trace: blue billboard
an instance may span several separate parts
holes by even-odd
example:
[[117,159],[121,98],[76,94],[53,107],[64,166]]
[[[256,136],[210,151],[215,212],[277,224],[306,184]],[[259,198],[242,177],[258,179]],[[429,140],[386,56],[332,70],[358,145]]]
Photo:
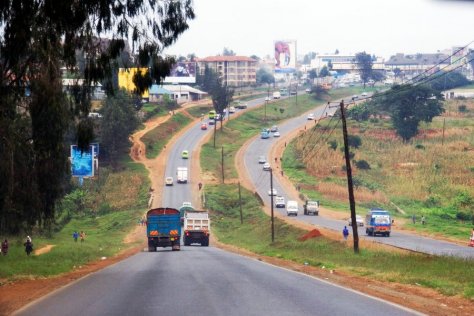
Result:
[[94,146],[89,146],[89,150],[82,152],[78,149],[77,145],[71,145],[71,170],[72,176],[77,177],[94,177]]

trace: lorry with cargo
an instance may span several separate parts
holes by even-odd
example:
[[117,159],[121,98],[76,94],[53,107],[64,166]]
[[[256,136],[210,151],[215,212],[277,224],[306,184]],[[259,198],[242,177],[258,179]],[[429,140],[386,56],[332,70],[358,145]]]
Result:
[[202,246],[209,246],[210,225],[210,221],[208,212],[204,211],[185,211],[184,215],[184,219],[183,230],[184,228],[183,237],[184,246],[188,246],[195,243],[198,243]]
[[319,201],[311,200],[306,200],[304,206],[304,215],[315,215],[315,216],[319,215]]
[[149,252],[155,252],[158,247],[172,247],[172,250],[180,250],[181,225],[180,220],[180,211],[176,209],[172,208],[161,207],[149,210],[146,215],[146,216],[148,247]]
[[378,208],[372,208],[367,214],[365,218],[366,234],[370,236],[374,236],[377,234],[384,236],[389,237],[391,232],[391,224],[392,222],[390,214],[388,211]]
[[177,170],[177,182],[180,183],[187,183],[188,179],[188,168],[186,167],[178,167]]

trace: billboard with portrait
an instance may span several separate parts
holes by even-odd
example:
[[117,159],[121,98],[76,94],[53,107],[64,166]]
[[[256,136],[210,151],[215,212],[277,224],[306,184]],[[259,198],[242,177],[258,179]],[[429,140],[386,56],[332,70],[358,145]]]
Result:
[[196,62],[177,62],[172,68],[169,76],[165,77],[164,82],[167,83],[196,83]]
[[81,152],[77,145],[71,145],[70,160],[71,158],[71,170],[72,176],[77,177],[94,177],[94,146],[90,145],[88,151]]
[[274,42],[275,69],[275,73],[294,73],[296,70],[296,40],[279,40]]

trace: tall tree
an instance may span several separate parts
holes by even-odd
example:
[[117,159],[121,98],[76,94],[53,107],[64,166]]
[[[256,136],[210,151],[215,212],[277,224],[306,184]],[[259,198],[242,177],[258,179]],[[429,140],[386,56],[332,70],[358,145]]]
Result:
[[366,84],[371,77],[372,75],[372,71],[373,63],[372,58],[370,54],[368,54],[364,51],[356,54],[355,59],[361,78],[363,82],[364,88],[366,87]]
[[379,99],[377,101],[379,108],[386,111],[390,114],[393,125],[398,135],[406,142],[418,134],[420,121],[427,122],[431,122],[434,117],[438,116],[444,112],[442,101],[443,97],[441,93],[427,86],[419,85],[415,86],[407,85],[396,85]]
[[[188,21],[194,18],[192,0],[160,1],[72,0],[50,1],[39,0],[19,1],[0,1],[0,174],[0,233],[17,232],[37,224],[47,228],[54,218],[56,201],[61,197],[68,179],[67,152],[64,140],[67,130],[75,130],[77,144],[84,150],[94,137],[92,123],[88,118],[93,83],[104,81],[109,92],[113,89],[112,80],[102,81],[112,76],[117,60],[130,38],[134,51],[138,51],[137,66],[149,67],[150,71],[136,76],[135,81],[138,91],[143,91],[151,81],[161,81],[168,73],[175,59],[159,56],[164,48],[170,46],[188,27]],[[65,95],[62,88],[61,67],[65,67],[83,81],[71,89],[70,95]],[[77,67],[77,50],[84,52],[84,60],[82,69]],[[113,39],[101,39],[100,36],[108,36]]]
[[212,100],[213,106],[216,112],[220,114],[221,118],[221,130],[222,128],[222,121],[224,117],[224,109],[226,109],[231,102],[235,90],[229,88],[223,84],[220,78],[218,78],[215,85],[212,88],[210,92]]
[[320,71],[319,73],[319,77],[325,77],[330,75],[329,71],[327,66],[323,66]]
[[272,72],[266,68],[264,67],[262,67],[258,69],[256,73],[256,80],[257,84],[272,84],[275,80]]
[[223,52],[223,56],[234,56],[237,54],[231,49],[226,48],[228,47],[224,47]]

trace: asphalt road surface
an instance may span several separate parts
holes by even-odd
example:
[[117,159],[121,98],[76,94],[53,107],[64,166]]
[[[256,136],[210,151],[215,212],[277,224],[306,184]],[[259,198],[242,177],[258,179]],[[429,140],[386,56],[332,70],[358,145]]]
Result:
[[[414,234],[392,230],[390,237],[374,237],[366,236],[365,232],[365,228],[361,227],[358,230],[360,238],[364,238],[375,242],[382,243],[402,248],[434,255],[444,255],[468,258],[474,258],[474,248],[466,246],[462,246],[448,242],[433,239],[419,236]],[[276,138],[262,139],[258,137],[248,146],[244,156],[245,168],[263,200],[266,205],[271,205],[268,192],[270,189],[270,171],[263,171],[263,165],[258,163],[258,157],[263,156],[267,157],[267,161],[272,164],[268,156],[271,146],[276,142]],[[295,220],[307,222],[337,231],[341,232],[342,239],[342,230],[347,221],[343,221],[326,218],[320,214],[320,216],[307,216],[303,215],[303,206],[299,202],[299,216],[293,218]],[[315,124],[313,120],[307,120],[307,114],[301,116],[287,121],[283,124],[279,125],[279,130],[282,136],[296,129],[303,129],[305,125],[309,127]],[[325,106],[320,106],[309,112],[314,113],[316,120],[325,116],[328,111],[328,119],[336,111],[337,105],[327,109]],[[277,195],[285,196],[285,201],[292,200],[297,200],[297,197],[288,195],[276,177],[273,177],[273,186],[277,191]],[[285,208],[276,208],[273,210],[286,216],[286,212]],[[345,104],[349,103],[350,99],[345,99]],[[359,212],[364,218],[365,212]],[[351,215],[348,209],[348,217]],[[333,116],[333,120],[338,119]],[[317,139],[316,135],[313,139]]]
[[163,250],[153,253],[143,252],[86,277],[44,298],[20,311],[17,315],[34,315],[43,316],[66,315],[70,316],[79,315],[201,315],[215,316],[273,315],[414,315],[416,312],[295,272],[269,265],[265,263],[223,251],[213,247],[191,247],[182,247],[180,252]]

